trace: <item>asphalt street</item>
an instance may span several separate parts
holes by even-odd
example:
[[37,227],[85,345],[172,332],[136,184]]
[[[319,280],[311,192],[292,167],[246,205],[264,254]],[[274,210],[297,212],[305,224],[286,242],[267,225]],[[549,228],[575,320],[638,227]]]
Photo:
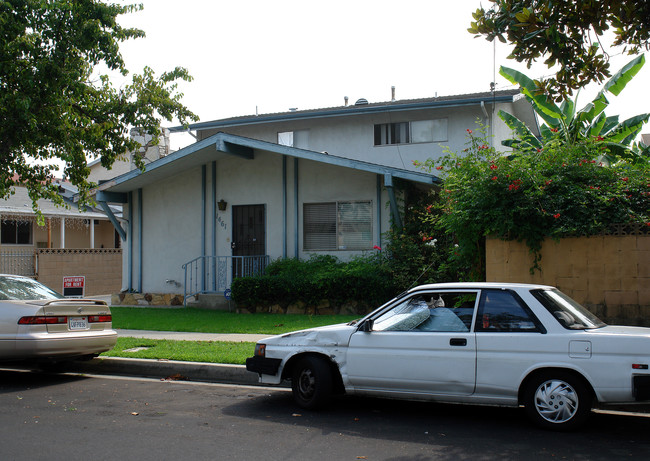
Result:
[[595,413],[582,431],[566,434],[533,429],[519,409],[438,404],[345,397],[336,399],[328,409],[318,412],[301,411],[292,401],[290,392],[282,389],[135,378],[70,375],[0,370],[0,457],[3,461],[42,460],[166,460],[181,459],[204,460],[363,460],[416,461],[441,460],[551,460],[566,459],[585,460],[646,459],[650,458],[650,418],[642,416]]

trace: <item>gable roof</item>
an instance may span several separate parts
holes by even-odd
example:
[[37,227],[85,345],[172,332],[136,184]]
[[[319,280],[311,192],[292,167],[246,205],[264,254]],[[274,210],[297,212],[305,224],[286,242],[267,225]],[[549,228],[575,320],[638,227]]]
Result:
[[[336,117],[383,112],[394,112],[438,108],[444,108],[474,105],[483,103],[514,102],[520,94],[519,89],[428,98],[357,104],[327,108],[304,110],[299,110],[268,114],[240,116],[193,124],[189,125],[190,130],[202,130],[245,125],[268,123],[306,119]],[[178,126],[170,128],[170,132],[183,132],[189,129],[185,127]]]
[[[72,203],[71,197],[64,190],[60,193],[64,199],[66,206],[59,206],[49,200],[43,199],[39,199],[37,203],[39,209],[44,217],[60,217],[86,219],[108,219],[106,215],[88,208],[88,211],[81,211],[76,203]],[[5,218],[34,216],[36,214],[32,207],[32,201],[25,186],[14,186],[15,193],[3,200],[0,200],[0,216]],[[70,192],[72,186],[67,185],[66,190]]]
[[104,191],[121,193],[128,192],[184,171],[224,157],[237,156],[247,159],[253,159],[256,151],[269,152],[295,158],[309,160],[342,167],[400,178],[414,182],[429,184],[437,183],[439,179],[434,175],[360,161],[319,152],[296,148],[221,132],[177,151],[147,165],[145,173],[136,169],[103,183],[98,187],[98,191]]

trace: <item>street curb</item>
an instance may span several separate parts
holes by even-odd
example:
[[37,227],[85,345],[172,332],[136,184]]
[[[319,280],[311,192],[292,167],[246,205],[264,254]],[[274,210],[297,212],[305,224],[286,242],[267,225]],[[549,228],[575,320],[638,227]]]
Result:
[[67,364],[65,371],[88,374],[137,376],[173,380],[181,380],[249,385],[259,385],[257,374],[247,371],[244,365],[240,365],[163,360],[133,359],[114,357],[102,357],[86,361],[77,361]]

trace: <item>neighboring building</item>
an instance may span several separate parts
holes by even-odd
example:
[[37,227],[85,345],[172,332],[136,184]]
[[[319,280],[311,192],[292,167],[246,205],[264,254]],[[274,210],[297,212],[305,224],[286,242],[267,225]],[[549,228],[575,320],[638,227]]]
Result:
[[2,260],[0,272],[32,276],[36,276],[36,249],[71,249],[120,248],[120,240],[107,215],[96,209],[79,210],[78,206],[71,200],[75,190],[69,183],[59,182],[59,189],[66,205],[65,207],[56,206],[52,201],[42,199],[37,202],[44,220],[43,225],[39,224],[26,188],[21,186],[15,186],[15,193],[5,200],[0,200],[0,252]]
[[[89,182],[101,183],[107,180],[121,175],[137,168],[135,164],[133,153],[128,153],[124,157],[116,159],[111,168],[107,169],[101,165],[101,159],[96,159],[88,163],[90,171],[88,178]],[[142,145],[137,154],[143,158],[145,165],[164,157],[169,154],[169,130],[163,128],[163,133],[159,139],[158,144],[144,147],[151,142],[152,137],[148,135],[142,136],[137,129],[131,129],[130,136]]]
[[344,260],[382,246],[384,236],[392,223],[400,223],[399,190],[395,189],[397,179],[432,188],[439,178],[418,170],[412,162],[442,155],[442,144],[458,151],[463,150],[468,129],[475,129],[477,118],[490,127],[495,146],[512,134],[494,114],[501,108],[536,127],[535,115],[530,105],[514,91],[374,104],[358,101],[354,106],[235,118],[191,125],[190,129],[196,131],[198,142],[149,164],[145,172],[134,170],[101,184],[96,198],[99,203],[124,204],[124,226],[119,230],[125,239],[124,278],[123,289],[143,293],[218,293],[229,287],[232,277],[258,271],[271,259],[291,257],[306,258],[313,254],[332,254]]

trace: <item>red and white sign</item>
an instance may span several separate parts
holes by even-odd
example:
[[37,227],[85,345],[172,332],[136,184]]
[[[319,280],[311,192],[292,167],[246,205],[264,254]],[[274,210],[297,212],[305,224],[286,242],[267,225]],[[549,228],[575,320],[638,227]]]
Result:
[[63,295],[67,297],[84,297],[85,280],[85,276],[67,276],[63,278]]

